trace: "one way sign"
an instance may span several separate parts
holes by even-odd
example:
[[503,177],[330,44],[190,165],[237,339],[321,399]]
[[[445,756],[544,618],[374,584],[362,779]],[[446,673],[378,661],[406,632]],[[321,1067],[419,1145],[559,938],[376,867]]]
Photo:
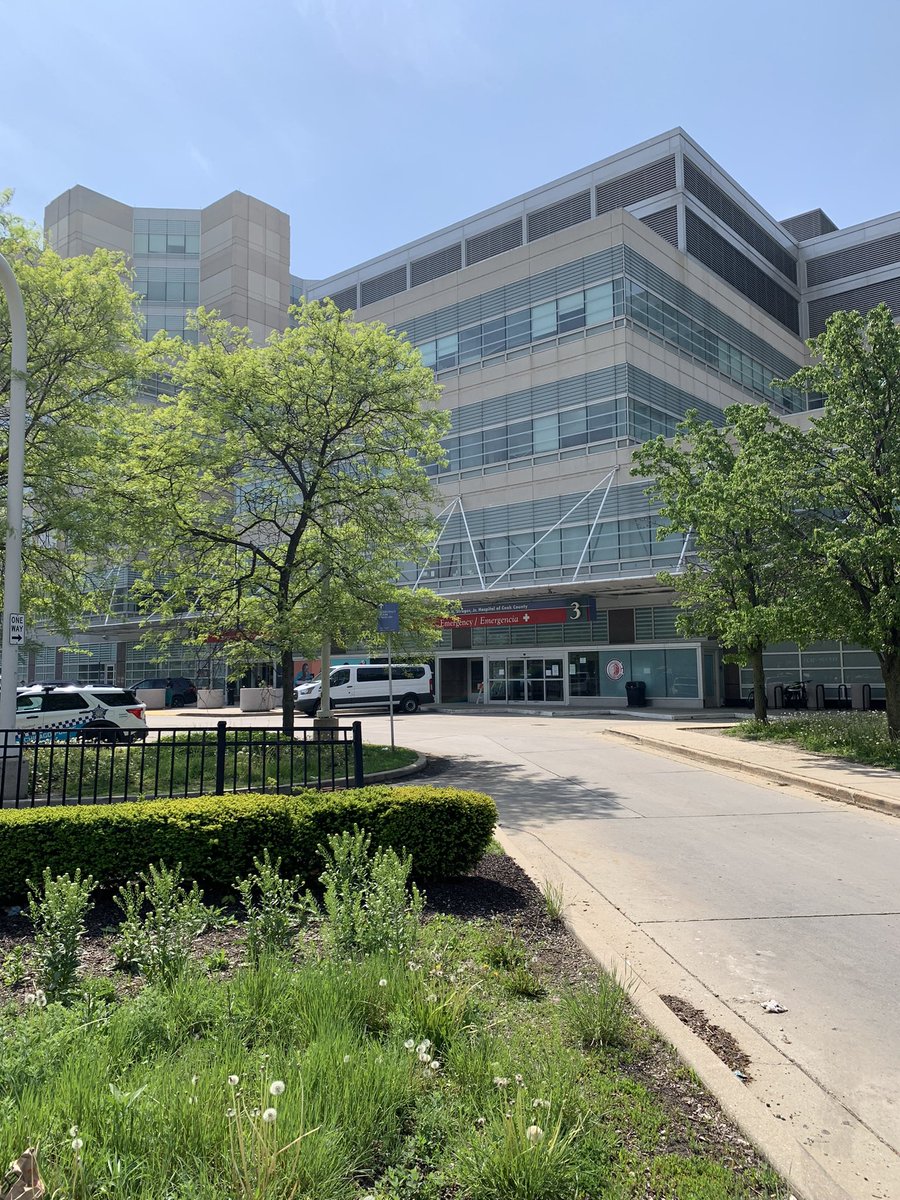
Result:
[[9,645],[14,646],[19,646],[23,644],[25,640],[25,619],[24,614],[18,613],[10,613],[8,619],[8,635],[7,640]]

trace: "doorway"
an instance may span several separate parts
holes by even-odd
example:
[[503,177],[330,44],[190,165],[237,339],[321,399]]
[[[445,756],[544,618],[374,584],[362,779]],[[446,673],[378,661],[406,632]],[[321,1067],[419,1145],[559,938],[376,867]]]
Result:
[[562,658],[550,657],[520,657],[516,658],[492,659],[489,663],[489,680],[488,697],[491,703],[526,704],[565,703],[565,687]]

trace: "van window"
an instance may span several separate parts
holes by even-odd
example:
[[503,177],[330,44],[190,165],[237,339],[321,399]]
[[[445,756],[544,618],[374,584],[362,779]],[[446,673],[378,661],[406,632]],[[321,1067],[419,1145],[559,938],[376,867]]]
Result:
[[[383,667],[374,666],[372,667],[359,667],[357,671],[357,678],[358,682],[386,682],[388,677],[387,668]],[[394,678],[398,677],[394,671]]]
[[330,686],[332,687],[344,685],[350,682],[350,672],[349,667],[332,672],[330,679]]
[[394,666],[392,669],[392,675],[394,679],[419,679],[424,677],[425,673],[425,666]]

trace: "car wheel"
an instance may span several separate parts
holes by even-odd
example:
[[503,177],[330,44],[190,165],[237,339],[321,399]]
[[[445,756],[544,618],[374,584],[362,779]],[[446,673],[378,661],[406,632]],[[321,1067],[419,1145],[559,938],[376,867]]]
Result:
[[81,730],[81,737],[85,740],[95,740],[99,742],[114,743],[120,740],[122,733],[117,726],[107,722],[98,722],[87,726]]
[[186,704],[186,699],[184,695],[180,693],[173,695],[171,702],[171,707],[182,707]]
[[400,711],[410,714],[415,713],[419,707],[419,703],[417,697],[412,694],[408,694],[401,699],[399,703]]

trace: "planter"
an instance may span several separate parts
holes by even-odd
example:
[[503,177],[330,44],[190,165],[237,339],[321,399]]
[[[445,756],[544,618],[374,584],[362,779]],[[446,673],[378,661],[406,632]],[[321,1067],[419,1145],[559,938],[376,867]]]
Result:
[[199,688],[197,691],[197,705],[198,709],[216,709],[225,707],[226,696],[224,689],[210,688]]
[[268,687],[260,688],[240,688],[239,707],[242,712],[268,712],[274,708],[276,697],[272,688]]
[[166,706],[166,690],[163,688],[148,688],[136,690],[135,694],[137,700],[145,705],[148,710],[155,709],[164,709]]

